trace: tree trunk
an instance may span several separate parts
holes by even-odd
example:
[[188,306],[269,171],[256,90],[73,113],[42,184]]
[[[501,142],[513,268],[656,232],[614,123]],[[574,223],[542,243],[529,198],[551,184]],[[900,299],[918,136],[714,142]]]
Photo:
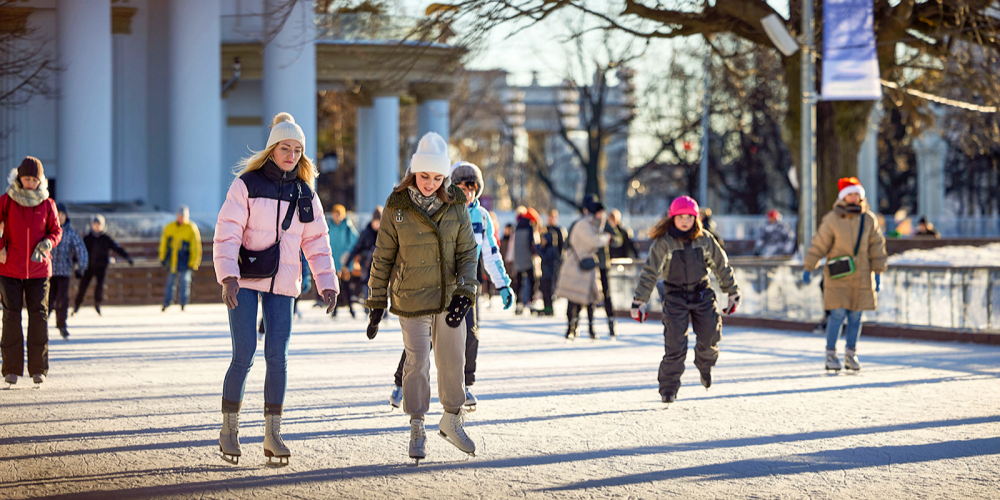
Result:
[[[865,138],[868,126],[868,119],[873,105],[873,101],[824,101],[819,103],[817,111],[817,153],[818,164],[817,185],[817,210],[820,215],[831,209],[837,199],[838,191],[838,180],[843,177],[856,177],[858,173],[857,159],[860,147]],[[862,186],[867,190],[878,189],[878,186]]]

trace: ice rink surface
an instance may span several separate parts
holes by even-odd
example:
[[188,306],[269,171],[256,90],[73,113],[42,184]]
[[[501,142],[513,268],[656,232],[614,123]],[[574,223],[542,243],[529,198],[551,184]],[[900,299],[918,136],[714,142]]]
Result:
[[373,342],[364,337],[364,319],[352,320],[344,308],[335,322],[304,301],[305,318],[293,324],[282,435],[293,453],[288,468],[267,468],[262,451],[264,358],[262,343],[248,381],[241,419],[242,458],[238,467],[222,461],[218,449],[222,381],[232,354],[227,318],[223,305],[201,305],[160,313],[159,307],[105,307],[103,317],[88,309],[71,318],[69,343],[51,329],[49,379],[37,390],[28,378],[0,394],[0,498],[370,498],[374,499],[591,498],[887,498],[1000,499],[1000,348],[987,345],[862,338],[857,352],[865,368],[858,374],[828,375],[823,369],[824,339],[807,333],[725,328],[713,388],[702,389],[692,363],[693,343],[678,400],[668,407],[658,400],[656,374],[663,353],[662,324],[622,321],[620,340],[608,341],[604,319],[596,325],[602,339],[564,341],[565,318],[539,318],[484,308],[476,392],[480,405],[468,418],[467,431],[477,444],[477,456],[471,459],[436,435],[442,409],[435,399],[428,417],[428,458],[415,468],[407,455],[408,417],[386,403],[403,343],[394,316]]

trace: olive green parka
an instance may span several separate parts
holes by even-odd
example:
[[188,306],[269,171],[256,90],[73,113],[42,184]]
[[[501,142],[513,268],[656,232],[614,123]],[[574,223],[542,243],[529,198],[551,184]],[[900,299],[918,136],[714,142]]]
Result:
[[466,197],[460,189],[452,185],[447,188],[454,201],[446,203],[431,216],[414,204],[406,190],[393,192],[386,201],[373,255],[369,282],[370,296],[366,303],[367,307],[374,309],[385,309],[391,293],[391,312],[402,317],[416,317],[444,312],[453,295],[461,295],[475,302],[477,297],[477,246],[466,206]]

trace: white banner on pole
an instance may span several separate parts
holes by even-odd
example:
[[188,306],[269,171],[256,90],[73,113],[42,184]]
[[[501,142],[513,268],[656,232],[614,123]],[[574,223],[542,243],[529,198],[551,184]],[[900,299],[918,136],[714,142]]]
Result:
[[878,100],[882,98],[878,61],[874,30],[874,0],[824,0],[823,15],[824,26],[821,92],[821,100]]

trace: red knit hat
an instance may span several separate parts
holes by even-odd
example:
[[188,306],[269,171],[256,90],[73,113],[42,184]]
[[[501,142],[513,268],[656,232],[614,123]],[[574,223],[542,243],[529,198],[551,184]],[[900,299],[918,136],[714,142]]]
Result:
[[843,200],[848,194],[855,193],[859,194],[863,200],[865,197],[865,191],[860,182],[856,177],[847,177],[839,179],[838,184],[839,193],[838,194],[838,200]]

